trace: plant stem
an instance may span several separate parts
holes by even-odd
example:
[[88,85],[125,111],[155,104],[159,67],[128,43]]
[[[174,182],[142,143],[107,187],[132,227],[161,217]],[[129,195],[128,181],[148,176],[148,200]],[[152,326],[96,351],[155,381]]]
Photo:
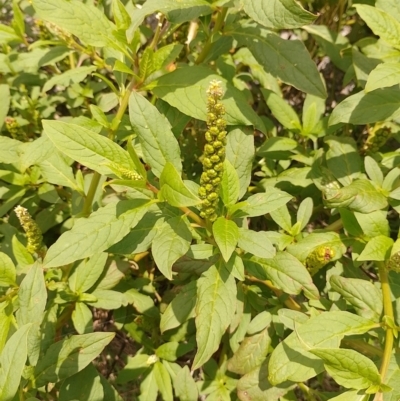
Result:
[[[384,316],[388,317],[394,322],[394,315],[392,302],[391,297],[391,292],[388,277],[388,273],[384,262],[377,262],[378,265],[382,291]],[[380,373],[382,382],[384,382],[388,369],[391,357],[393,347],[394,339],[393,329],[390,327],[386,327],[385,345],[380,369]]]
[[224,22],[228,9],[227,7],[223,7],[219,12],[212,31],[205,44],[201,52],[195,61],[195,64],[199,64],[203,62],[208,54],[212,46],[212,43],[214,35],[220,30]]
[[161,16],[157,25],[157,27],[152,41],[149,46],[150,48],[154,50],[158,43],[160,36],[161,32],[161,28],[163,24],[164,18],[164,16]]
[[343,226],[343,223],[341,219],[339,219],[324,228],[323,231],[336,231],[340,230]]

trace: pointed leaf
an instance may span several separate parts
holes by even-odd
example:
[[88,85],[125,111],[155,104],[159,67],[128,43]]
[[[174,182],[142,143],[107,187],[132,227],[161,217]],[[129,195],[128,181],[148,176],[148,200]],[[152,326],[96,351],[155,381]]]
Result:
[[261,258],[273,258],[276,253],[275,249],[272,244],[268,237],[269,235],[262,231],[258,232],[251,230],[247,229],[239,228],[239,235],[238,244],[243,250]]
[[227,262],[230,258],[232,254],[236,247],[239,237],[239,231],[237,225],[233,221],[225,219],[224,217],[219,217],[213,224],[212,230],[213,232],[214,238],[222,255],[223,259]]
[[152,244],[152,251],[153,257],[158,268],[165,277],[172,280],[172,267],[175,262],[189,250],[190,245],[192,238],[191,232],[189,230],[186,223],[183,218],[179,216],[170,219],[163,223],[154,238]]
[[133,90],[129,100],[129,114],[131,123],[135,130],[139,138],[142,148],[145,161],[150,165],[154,174],[159,178],[167,162],[171,163],[179,173],[182,169],[179,144],[171,130],[171,126],[165,116],[161,115],[157,109],[145,98]]
[[191,206],[196,205],[201,203],[201,200],[187,188],[182,180],[180,175],[172,163],[167,162],[164,168],[160,177],[160,185],[161,189],[159,195],[160,200],[166,201],[172,206],[180,207],[185,206]]
[[227,206],[232,205],[236,203],[238,199],[239,193],[239,179],[236,170],[228,160],[224,160],[224,166],[222,178],[220,186],[220,196],[223,202]]
[[221,263],[218,267],[214,265],[207,270],[198,281],[198,297],[196,307],[196,317],[195,321],[197,330],[196,334],[197,348],[197,352],[193,363],[192,370],[199,368],[210,359],[212,355],[219,347],[222,336],[230,324],[234,314],[236,301],[236,287],[234,278]]
[[69,377],[77,373],[83,369],[102,352],[105,346],[111,342],[116,333],[107,333],[97,332],[80,335],[74,335],[68,338],[62,340],[50,346],[46,353],[39,362],[36,367],[34,372],[35,388],[39,388],[49,383],[56,383]]
[[115,174],[108,166],[116,163],[122,167],[130,170],[134,170],[134,166],[127,152],[114,142],[107,138],[93,132],[93,131],[76,124],[66,123],[61,121],[43,120],[44,131],[59,151],[86,166],[102,174]]
[[94,212],[87,218],[82,218],[77,221],[71,230],[64,233],[59,238],[49,249],[44,260],[46,268],[61,266],[93,255],[102,252],[123,238],[129,231],[133,227],[138,223],[152,203],[146,200],[139,199],[131,201],[121,201],[117,203],[111,203],[101,208]]
[[29,331],[31,328],[31,324],[22,326],[10,337],[0,355],[0,399],[3,401],[12,401],[18,390],[27,357],[27,339]]

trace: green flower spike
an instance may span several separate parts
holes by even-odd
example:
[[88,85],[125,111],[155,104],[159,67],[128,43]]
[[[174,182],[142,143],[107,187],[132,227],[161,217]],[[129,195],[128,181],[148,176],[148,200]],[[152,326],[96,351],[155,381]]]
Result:
[[219,185],[223,171],[223,164],[225,157],[226,133],[226,122],[223,117],[225,113],[225,109],[220,101],[223,95],[223,92],[220,81],[212,80],[207,91],[207,131],[204,136],[207,142],[204,148],[203,162],[203,172],[200,181],[199,197],[203,199],[202,210],[200,214],[202,218],[205,218],[212,222],[218,218],[216,211],[218,203]]
[[19,205],[14,210],[19,220],[22,227],[26,233],[27,239],[28,240],[27,249],[31,254],[38,253],[42,246],[42,233],[39,227],[27,210],[27,209]]

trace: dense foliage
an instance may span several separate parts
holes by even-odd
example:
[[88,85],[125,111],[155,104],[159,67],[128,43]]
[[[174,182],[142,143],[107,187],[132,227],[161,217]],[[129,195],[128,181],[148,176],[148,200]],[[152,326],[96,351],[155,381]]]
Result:
[[400,202],[400,5],[399,0],[351,1],[237,0],[0,0],[0,257],[0,401],[120,401],[125,400],[240,401],[398,401],[400,397],[400,361],[398,332],[400,323],[400,242],[398,238]]

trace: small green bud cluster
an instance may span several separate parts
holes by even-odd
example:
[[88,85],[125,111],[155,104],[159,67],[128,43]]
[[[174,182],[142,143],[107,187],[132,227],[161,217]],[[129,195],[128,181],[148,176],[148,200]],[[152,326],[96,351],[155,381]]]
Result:
[[6,130],[7,130],[12,138],[17,139],[18,139],[19,133],[18,134],[19,129],[19,125],[15,118],[11,117],[6,117],[4,121]]
[[312,276],[319,271],[323,267],[330,262],[335,255],[335,251],[328,246],[322,245],[313,250],[307,257],[305,262],[306,266],[309,271]]
[[396,272],[400,272],[400,252],[396,252],[398,253],[393,254],[387,263],[386,266],[388,270],[392,270]]
[[381,147],[385,145],[388,140],[391,136],[391,129],[383,123],[377,123],[374,128],[370,130],[368,137],[364,145],[364,151],[378,152]]
[[219,185],[221,181],[223,170],[223,164],[225,159],[226,131],[226,122],[223,117],[225,110],[224,106],[220,103],[223,93],[220,82],[215,80],[211,82],[207,92],[207,130],[205,134],[206,144],[204,147],[203,160],[203,171],[200,181],[199,196],[203,201],[202,206],[201,217],[207,219],[212,222],[217,219],[216,209],[218,202]]
[[111,168],[114,173],[120,177],[120,178],[129,180],[138,181],[142,180],[143,178],[140,174],[135,171],[133,171],[118,165],[117,163],[112,163],[109,167]]
[[14,210],[19,220],[21,225],[26,233],[27,239],[28,240],[27,249],[31,254],[38,253],[42,246],[42,239],[43,239],[41,230],[37,224],[33,219],[27,210],[27,209],[19,205]]

